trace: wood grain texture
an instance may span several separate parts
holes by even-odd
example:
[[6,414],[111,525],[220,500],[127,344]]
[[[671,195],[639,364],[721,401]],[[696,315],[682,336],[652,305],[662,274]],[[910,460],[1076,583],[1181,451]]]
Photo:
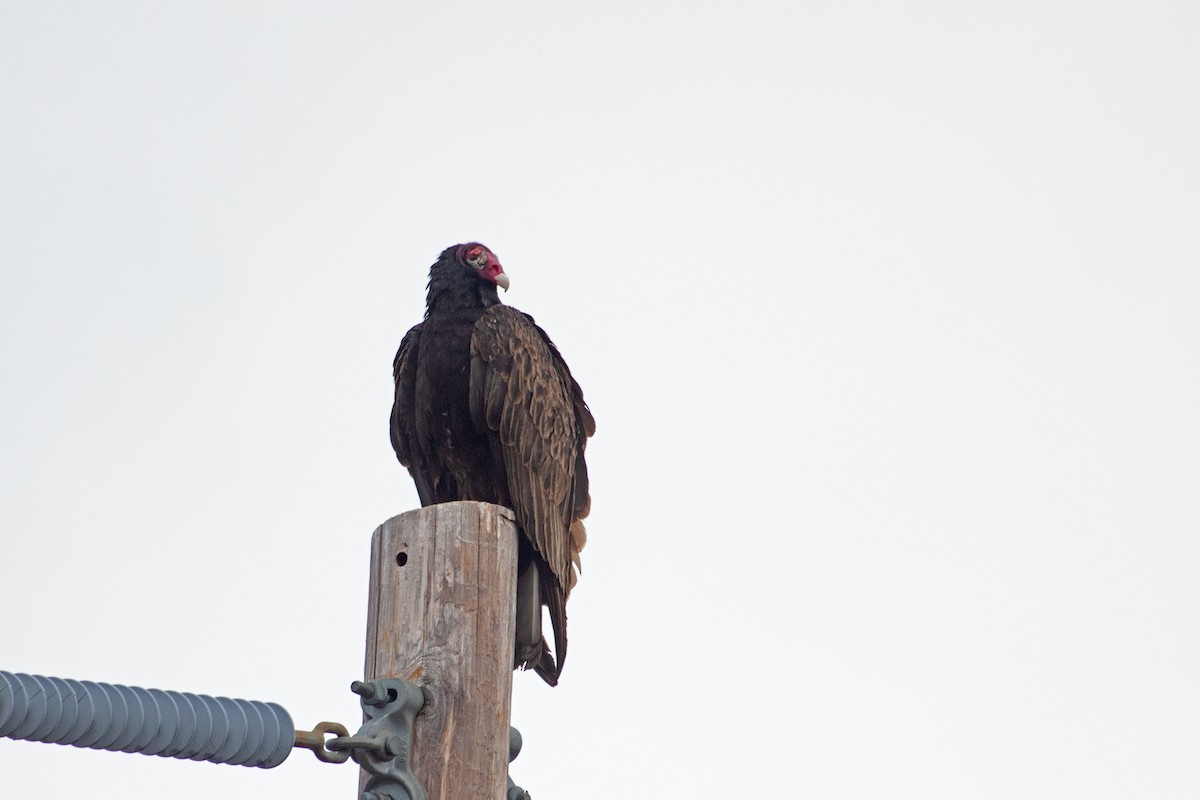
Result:
[[517,532],[511,511],[500,506],[477,502],[455,502],[429,506],[396,516],[377,528],[372,539],[365,678],[398,677],[413,681],[427,690],[427,702],[416,721],[412,769],[432,800],[499,800],[505,793],[514,640],[517,551]]

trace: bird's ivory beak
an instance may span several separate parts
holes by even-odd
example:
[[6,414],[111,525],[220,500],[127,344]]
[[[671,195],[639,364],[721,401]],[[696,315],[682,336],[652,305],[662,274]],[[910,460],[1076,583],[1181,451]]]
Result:
[[507,274],[502,271],[494,276],[495,283],[507,292],[510,285],[510,280]]

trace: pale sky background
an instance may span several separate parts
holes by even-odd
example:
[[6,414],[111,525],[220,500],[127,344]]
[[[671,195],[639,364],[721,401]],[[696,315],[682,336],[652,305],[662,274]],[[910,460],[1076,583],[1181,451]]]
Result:
[[[475,239],[495,249],[513,282],[504,300],[537,317],[565,354],[599,422],[589,453],[594,501],[582,579],[570,602],[571,653],[559,688],[518,673],[513,716],[526,741],[512,774],[539,800],[721,796],[755,798],[1197,798],[1200,794],[1200,4],[1192,2],[728,3],[639,1],[600,3],[0,3],[0,669],[281,702],[301,725],[359,719],[349,682],[361,675],[370,532],[419,501],[388,443],[392,356],[403,333],[421,317],[427,268],[445,245]],[[0,797],[23,798],[75,790],[96,798],[354,798],[356,771],[299,753],[270,771],[84,750],[0,739]]]

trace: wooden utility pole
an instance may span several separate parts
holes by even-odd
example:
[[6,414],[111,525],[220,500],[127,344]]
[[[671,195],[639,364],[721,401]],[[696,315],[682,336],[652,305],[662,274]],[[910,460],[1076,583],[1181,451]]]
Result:
[[366,646],[366,680],[399,676],[426,689],[426,702],[415,723],[411,768],[431,800],[499,800],[505,796],[514,646],[517,557],[517,532],[510,510],[481,502],[456,502],[425,507],[391,518],[373,534]]

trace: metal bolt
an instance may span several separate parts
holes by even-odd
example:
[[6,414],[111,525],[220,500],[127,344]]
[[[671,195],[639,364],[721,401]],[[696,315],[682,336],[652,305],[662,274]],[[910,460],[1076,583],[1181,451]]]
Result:
[[351,690],[362,697],[364,703],[374,706],[381,706],[386,704],[389,699],[388,694],[379,692],[379,687],[373,682],[356,681],[351,683]]

